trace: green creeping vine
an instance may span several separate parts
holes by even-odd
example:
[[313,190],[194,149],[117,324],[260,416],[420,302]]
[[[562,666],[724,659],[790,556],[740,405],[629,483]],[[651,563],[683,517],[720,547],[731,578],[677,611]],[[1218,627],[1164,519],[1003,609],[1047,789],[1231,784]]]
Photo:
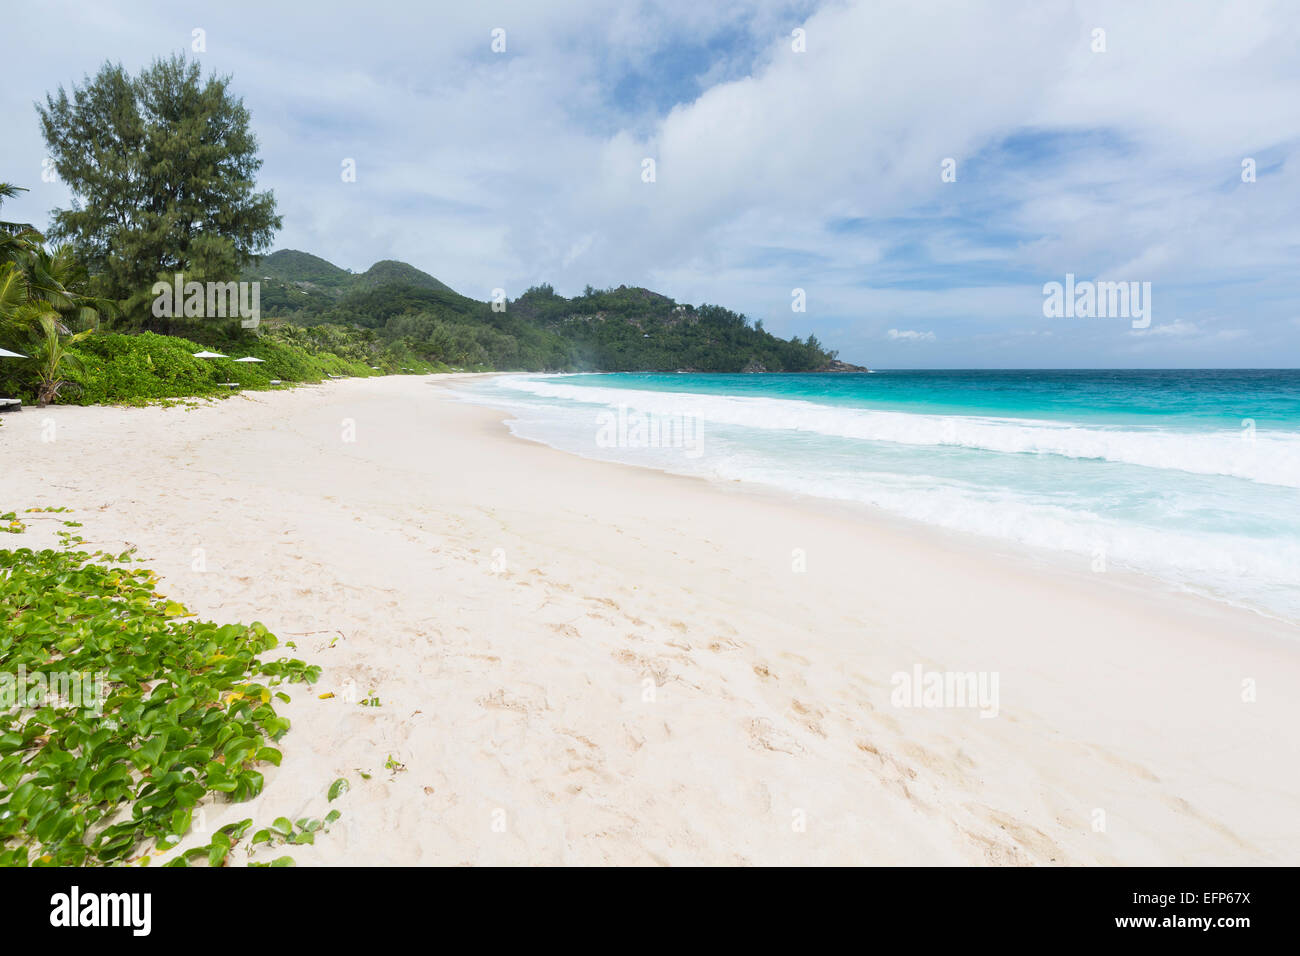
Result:
[[[286,844],[297,845],[314,844],[316,832],[329,832],[329,826],[341,818],[341,811],[331,810],[323,820],[308,817],[300,818],[295,824],[286,817],[276,818],[269,827],[257,830],[248,844],[249,851],[260,844],[272,848]],[[244,836],[254,822],[249,818],[221,828],[215,833],[208,845],[195,847],[167,862],[166,867],[188,867],[193,860],[206,860],[209,866],[225,866],[231,851]],[[285,855],[270,861],[247,863],[251,867],[291,867],[296,865],[292,857]],[[347,780],[339,777],[328,789],[328,798],[331,802],[350,788]]]
[[[264,784],[258,766],[279,764],[282,753],[270,745],[286,734],[290,721],[276,714],[271,698],[290,699],[274,688],[283,683],[316,682],[320,669],[297,660],[260,661],[259,656],[279,643],[261,623],[221,625],[194,620],[184,607],[158,595],[153,571],[123,567],[132,560],[130,551],[117,556],[71,550],[81,539],[65,535],[63,550],[0,550],[0,865],[108,865],[149,859],[149,852],[170,849],[190,830],[192,810],[206,795],[217,792],[233,803],[257,796]],[[209,859],[223,865],[226,856],[214,848]],[[217,836],[239,839],[225,827]]]
[[[249,842],[249,850],[260,844],[272,847],[288,844],[298,845],[313,844],[316,832],[328,832],[328,827],[342,816],[339,810],[331,810],[323,820],[305,817],[298,820],[296,833],[294,823],[284,817],[277,818],[269,827],[258,830]],[[210,867],[226,866],[231,852],[253,824],[252,818],[248,818],[218,829],[208,845],[195,847],[165,863],[165,867],[189,867],[192,861],[205,860]],[[296,865],[293,858],[286,855],[267,862],[249,861],[249,867],[283,867]]]

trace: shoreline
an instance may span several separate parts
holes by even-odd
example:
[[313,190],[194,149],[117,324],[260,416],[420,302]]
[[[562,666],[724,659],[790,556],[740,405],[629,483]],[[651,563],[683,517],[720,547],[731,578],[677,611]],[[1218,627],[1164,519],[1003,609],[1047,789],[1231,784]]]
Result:
[[[1251,612],[1105,575],[1027,567],[1000,549],[817,507],[777,492],[579,457],[508,433],[508,411],[471,405],[438,393],[462,376],[349,379],[285,392],[250,394],[192,408],[55,408],[8,418],[0,434],[7,509],[72,506],[88,548],[137,544],[168,596],[218,620],[260,620],[324,673],[313,689],[294,689],[284,761],[255,802],[208,807],[209,825],[322,809],[324,788],[339,775],[351,779],[338,831],[295,851],[300,863],[857,863],[1162,864],[1295,863],[1300,706],[1285,698],[1300,676],[1300,650],[1284,626]],[[1000,674],[999,717],[986,720],[970,709],[892,706],[891,677],[916,667]],[[317,696],[350,683],[384,703],[369,709]],[[49,529],[34,528],[5,546],[36,547]],[[1257,681],[1258,702],[1241,702],[1239,682]],[[40,420],[49,414],[59,439],[41,443]],[[806,552],[806,570],[791,570],[793,548]],[[196,547],[207,555],[207,571],[191,571]],[[356,442],[339,438],[351,418]],[[386,755],[407,769],[383,770]]]
[[[1237,615],[1244,613],[1263,622],[1261,636],[1282,641],[1287,647],[1300,641],[1300,623],[1262,608],[1178,585],[1141,569],[1109,568],[1099,575],[1086,568],[1090,559],[1085,555],[1054,551],[1007,539],[993,538],[976,532],[938,526],[867,503],[799,494],[776,486],[674,471],[656,464],[635,464],[561,448],[540,440],[517,434],[510,426],[511,410],[485,401],[465,404],[499,413],[495,419],[509,437],[598,464],[654,472],[668,477],[702,483],[725,492],[753,496],[762,500],[791,503],[833,517],[883,526],[898,536],[923,537],[934,548],[959,551],[971,558],[996,557],[1025,572],[1069,576],[1078,582],[1103,581],[1145,601],[1190,601],[1200,606],[1198,612],[1209,616],[1222,615],[1224,626],[1241,626]],[[538,373],[517,372],[494,372],[461,374],[458,381],[432,383],[450,391],[458,391],[468,380],[507,376],[531,376]],[[595,372],[574,374],[606,375],[619,373]]]

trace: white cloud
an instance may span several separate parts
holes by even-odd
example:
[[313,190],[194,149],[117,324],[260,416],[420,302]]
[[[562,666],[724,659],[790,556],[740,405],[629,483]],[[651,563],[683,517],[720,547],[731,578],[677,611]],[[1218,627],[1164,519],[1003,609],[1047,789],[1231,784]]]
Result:
[[1197,323],[1176,320],[1168,323],[1153,325],[1145,329],[1131,329],[1130,334],[1136,336],[1165,337],[1186,338],[1184,337],[1203,335],[1203,331]]
[[[918,339],[889,335],[878,317],[930,326],[935,356],[961,366],[964,346],[993,331],[1027,344],[996,359],[1005,364],[1105,364],[1134,342],[1121,329],[1037,337],[1020,334],[1041,325],[1041,284],[1066,273],[1154,282],[1163,303],[1183,302],[1149,342],[1210,341],[1184,330],[1226,304],[1281,331],[1300,303],[1292,252],[1300,242],[1300,184],[1284,171],[1300,161],[1300,10],[1285,1],[1211,4],[1095,2],[1085,12],[1066,4],[866,2],[714,5],[682,0],[652,6],[585,0],[549,7],[527,2],[428,6],[414,1],[358,12],[352,2],[317,4],[311,17],[263,4],[252,22],[244,10],[214,7],[197,16],[167,1],[64,0],[45,19],[20,18],[11,25],[9,80],[0,91],[7,133],[0,149],[5,178],[34,188],[5,215],[45,222],[48,207],[68,203],[63,186],[39,183],[42,146],[30,102],[114,58],[133,70],[157,55],[188,47],[193,20],[207,30],[206,66],[233,75],[263,144],[263,183],[276,189],[286,225],[277,245],[306,249],[356,269],[386,257],[406,259],[472,296],[548,280],[570,295],[586,285],[644,284],[688,302],[715,301],[763,318],[779,334],[816,332],[847,359],[864,361]],[[1205,365],[1231,356],[1300,364],[1300,337],[1288,330],[1284,339],[1246,335],[1205,345]],[[618,90],[639,84],[654,97],[679,86],[685,98],[670,110],[619,101]],[[45,56],[44,22],[60,22],[60,57]],[[495,57],[487,46],[493,26],[507,29],[508,53]],[[338,163],[347,155],[358,161],[358,182],[341,184]],[[1107,53],[1089,51],[1090,32],[1099,23],[1107,28]],[[790,288],[807,289],[808,313],[790,313]],[[1258,182],[1239,182],[1244,156],[1258,160]],[[957,158],[957,182],[941,183],[939,163]],[[805,27],[808,52],[792,52],[788,33]],[[657,182],[640,181],[641,159],[656,158]],[[1028,133],[1031,141],[1001,155],[997,145]],[[1067,134],[1079,140],[1053,150],[1051,137]]]
[[1168,323],[1156,324],[1144,330],[1130,330],[1130,334],[1137,337],[1148,337],[1182,339],[1203,339],[1223,343],[1237,340],[1249,335],[1247,330],[1238,328],[1220,329],[1207,328],[1201,323],[1176,320]]
[[915,342],[919,341],[932,342],[936,340],[934,332],[925,331],[889,329],[887,333],[889,340]]

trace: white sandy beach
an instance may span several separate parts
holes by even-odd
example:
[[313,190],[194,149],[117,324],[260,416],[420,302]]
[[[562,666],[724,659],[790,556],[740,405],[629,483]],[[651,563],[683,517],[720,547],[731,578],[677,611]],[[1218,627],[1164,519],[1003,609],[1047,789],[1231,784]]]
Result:
[[[169,596],[214,621],[261,621],[324,672],[314,688],[293,687],[282,767],[267,767],[265,792],[247,805],[207,804],[205,825],[344,812],[330,833],[290,852],[300,864],[1300,864],[1300,638],[1295,627],[1111,574],[1067,573],[919,528],[742,488],[583,459],[509,436],[502,414],[452,400],[453,376],[356,379],[181,408],[28,408],[0,425],[0,511],[59,505],[75,509],[87,549],[137,547]],[[969,708],[901,708],[891,704],[892,674],[924,670],[996,672],[1000,691],[996,718]],[[4,547],[52,545],[58,522],[38,520]],[[339,776],[353,788],[331,806],[324,791]],[[1254,680],[1258,700],[1242,701],[1243,680]],[[806,553],[806,572],[792,570],[793,550]]]

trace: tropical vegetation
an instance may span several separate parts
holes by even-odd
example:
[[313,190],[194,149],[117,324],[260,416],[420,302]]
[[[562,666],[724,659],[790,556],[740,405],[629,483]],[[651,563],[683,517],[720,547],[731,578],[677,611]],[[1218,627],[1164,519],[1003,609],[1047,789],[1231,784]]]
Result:
[[[49,244],[33,226],[0,221],[0,346],[25,357],[0,360],[0,394],[40,403],[139,403],[321,380],[328,376],[448,370],[607,371],[809,371],[830,367],[836,356],[813,337],[783,340],[721,305],[689,305],[640,287],[592,288],[568,299],[546,284],[491,302],[471,298],[407,263],[387,259],[358,274],[303,251],[285,250],[263,256],[280,223],[273,193],[255,188],[260,163],[247,109],[225,76],[204,76],[198,64],[181,55],[158,60],[134,76],[111,62],[69,91],[61,87],[36,108],[56,174],[73,192],[71,208],[53,210]],[[261,322],[246,329],[238,318],[153,314],[153,285],[181,274],[186,282],[258,283]],[[19,187],[0,185],[0,202],[17,194]],[[220,353],[227,358],[195,359],[200,350]]]
[[313,255],[282,249],[245,270],[243,279],[261,282],[264,311],[305,328],[321,323],[374,330],[381,341],[404,344],[427,359],[454,366],[502,370],[603,371],[809,371],[824,368],[836,357],[814,338],[781,340],[737,313],[716,305],[692,306],[642,288],[622,286],[601,291],[588,286],[582,295],[565,299],[548,284],[532,287],[516,299],[491,303],[462,296],[437,279],[403,262],[384,261],[357,275]]
[[[73,346],[89,335],[103,317],[112,317],[117,311],[112,301],[82,294],[74,289],[84,278],[84,269],[66,245],[48,249],[41,234],[30,225],[0,221],[0,347],[21,357],[0,362],[0,395],[6,394],[6,386],[22,382],[42,405],[55,400],[81,366]],[[22,191],[20,187],[0,182],[0,203]],[[81,329],[75,333],[70,326]]]
[[[136,566],[131,552],[115,555],[77,550],[82,538],[63,530],[61,548],[0,550],[0,656],[5,666],[0,678],[0,865],[100,865],[141,862],[176,846],[190,832],[198,805],[215,800],[242,802],[262,792],[265,767],[280,765],[281,753],[276,744],[289,728],[289,721],[275,711],[276,701],[289,701],[284,686],[316,681],[320,669],[293,658],[268,659],[278,642],[262,624],[220,624],[198,620],[185,607],[160,595],[156,573]],[[205,846],[187,852],[181,863],[200,857],[220,866],[251,820],[220,829]],[[36,515],[2,514],[0,530],[19,534],[37,517],[78,527],[53,508]]]

